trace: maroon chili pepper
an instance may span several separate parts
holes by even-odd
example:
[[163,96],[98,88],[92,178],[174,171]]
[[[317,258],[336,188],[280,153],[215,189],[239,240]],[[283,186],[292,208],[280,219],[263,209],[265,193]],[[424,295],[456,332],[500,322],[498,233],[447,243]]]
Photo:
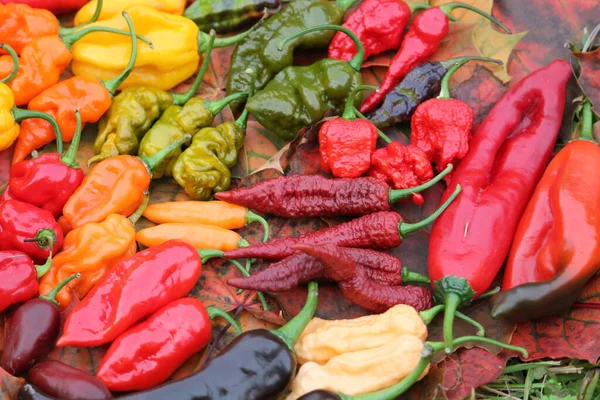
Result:
[[110,392],[102,382],[96,377],[78,369],[70,366],[59,361],[51,360],[46,360],[34,366],[28,373],[28,381],[40,391],[47,395],[60,399],[69,400],[101,400],[113,398]]
[[[303,253],[297,253],[272,264],[267,268],[246,278],[233,278],[228,280],[229,285],[242,289],[273,292],[285,291],[310,281],[327,278],[324,265],[318,259]],[[395,257],[389,254],[367,249],[340,247],[339,251],[353,259],[360,269],[364,269],[369,279],[376,283],[384,285],[399,285],[403,282],[417,282],[428,283],[429,279],[423,275],[413,272],[402,266],[401,262]]]
[[64,286],[74,279],[80,277],[79,273],[70,276],[64,280],[50,293],[28,301],[24,304],[12,315],[6,337],[2,354],[0,358],[0,366],[12,375],[21,375],[47,355],[54,346],[59,332],[61,316],[55,296]]
[[297,243],[315,244],[322,243],[329,243],[345,247],[352,247],[382,249],[389,249],[399,246],[405,236],[426,226],[435,220],[459,194],[461,189],[458,184],[454,192],[438,210],[422,221],[412,224],[404,222],[400,214],[389,211],[382,211],[360,217],[348,222],[293,238],[289,237],[274,239],[268,242],[259,243],[225,252],[223,257],[230,258],[261,258],[271,260],[278,260],[288,257],[296,252],[290,248]]
[[338,282],[339,287],[343,295],[354,303],[370,311],[378,313],[383,312],[392,307],[399,304],[404,304],[414,307],[418,312],[432,307],[433,303],[432,295],[426,287],[416,286],[390,286],[375,283],[369,279],[365,269],[359,267],[353,259],[340,250],[338,246],[331,244],[320,244],[316,245],[300,243],[292,246],[294,250],[299,250],[316,258],[323,263],[325,270],[325,275]]
[[38,279],[51,269],[52,262],[52,257],[48,258],[45,264],[41,265],[34,265],[32,260],[27,254],[17,251],[0,251],[0,313],[10,306],[19,303],[29,300],[38,294],[39,284]]
[[50,212],[24,202],[16,200],[8,200],[10,201],[0,202],[0,250],[16,250],[21,251],[29,255],[37,262],[48,259],[50,247],[55,255],[63,245],[63,230]]
[[384,181],[370,177],[329,179],[319,175],[299,175],[283,176],[263,181],[252,186],[214,194],[217,199],[256,210],[260,212],[288,218],[350,216],[358,216],[380,211],[390,211],[392,204],[415,193],[425,190],[441,180],[451,171],[452,167],[448,168],[429,181],[419,186],[398,190],[394,190]]

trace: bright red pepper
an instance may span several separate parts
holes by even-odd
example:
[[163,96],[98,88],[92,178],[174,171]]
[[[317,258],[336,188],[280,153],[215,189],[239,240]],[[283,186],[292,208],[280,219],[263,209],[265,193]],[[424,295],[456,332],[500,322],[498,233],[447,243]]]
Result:
[[444,337],[447,344],[451,343],[454,312],[459,306],[469,304],[474,297],[479,296],[487,290],[501,267],[507,255],[520,218],[551,156],[561,123],[565,102],[566,85],[573,73],[568,61],[558,60],[531,74],[510,89],[496,104],[479,127],[472,139],[469,152],[456,169],[445,193],[444,198],[450,194],[459,183],[463,188],[463,193],[434,224],[431,232],[428,257],[429,275],[435,287],[438,301],[446,301],[446,316],[444,322]]
[[452,10],[459,8],[469,9],[489,19],[510,34],[510,30],[494,18],[478,9],[466,4],[454,2],[430,8],[424,11],[414,19],[404,39],[398,52],[394,57],[391,63],[378,92],[372,92],[359,109],[363,114],[373,109],[412,69],[428,60],[437,50],[439,45],[449,32],[449,20],[448,16]]
[[201,258],[197,250],[183,241],[171,240],[157,246],[149,248],[119,262],[101,279],[81,302],[76,305],[65,321],[63,334],[58,341],[57,346],[96,346],[110,342],[141,319],[153,313],[167,304],[188,294],[199,279],[202,268]]
[[29,300],[38,294],[38,278],[44,275],[51,267],[51,258],[44,265],[34,266],[33,262],[27,254],[19,251],[0,251],[0,312],[2,312],[11,305]]
[[76,153],[79,145],[81,133],[81,119],[78,111],[76,111],[77,126],[75,135],[67,152],[63,155],[56,153],[45,153],[34,159],[22,161],[13,165],[10,171],[9,185],[0,199],[0,201],[11,198],[23,201],[49,211],[56,219],[62,212],[63,206],[83,181],[84,173],[76,161]]
[[30,7],[38,9],[45,9],[50,11],[56,15],[66,14],[72,12],[76,11],[83,7],[89,0],[0,0],[0,2],[4,4],[13,3],[17,3],[29,5]]
[[51,248],[55,255],[63,245],[63,231],[50,212],[27,203],[16,200],[9,200],[0,203],[0,250],[16,250],[24,252],[37,261],[45,260],[49,257]]

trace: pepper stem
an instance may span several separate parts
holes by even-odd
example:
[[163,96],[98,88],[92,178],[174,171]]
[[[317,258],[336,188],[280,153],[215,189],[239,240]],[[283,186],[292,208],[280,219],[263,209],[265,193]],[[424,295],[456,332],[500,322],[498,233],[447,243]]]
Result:
[[208,49],[204,57],[203,62],[194,82],[188,91],[182,94],[172,94],[173,102],[176,105],[182,106],[193,97],[196,93],[201,84],[204,77],[208,69],[210,63],[210,59],[213,47],[215,40],[216,32],[211,29],[208,41]]
[[[378,134],[379,138],[383,140],[384,142],[388,144],[392,142],[392,140],[383,132],[377,127],[376,127]],[[370,122],[370,120],[366,117],[355,107],[354,108],[354,114],[358,116],[360,118],[366,120]]]
[[48,122],[53,128],[55,132],[56,140],[57,152],[62,155],[63,149],[63,141],[61,131],[59,126],[57,122],[53,117],[46,113],[38,111],[18,109],[19,108],[13,108],[12,111],[13,116],[16,122],[18,122],[24,119],[35,118],[40,118]]
[[300,312],[286,324],[277,330],[270,332],[276,335],[293,351],[294,345],[305,328],[312,318],[316,310],[318,303],[318,285],[315,281],[308,284],[308,293],[306,303]]
[[504,63],[499,60],[483,57],[473,56],[464,57],[453,59],[441,63],[445,68],[448,63],[453,62],[453,64],[448,70],[442,79],[441,84],[441,88],[440,95],[436,98],[441,99],[450,99],[449,81],[453,75],[457,70],[468,62],[473,60],[482,61],[487,61],[501,65]]
[[197,251],[201,259],[201,262],[204,264],[209,260],[213,258],[223,257],[224,252],[220,250],[210,249],[197,249]]
[[247,210],[246,215],[246,224],[250,224],[254,222],[258,222],[262,225],[263,229],[263,240],[261,241],[265,242],[269,240],[269,226],[266,220],[261,216],[249,210]]
[[465,336],[455,339],[452,344],[452,347],[455,347],[464,343],[469,342],[476,342],[490,344],[500,347],[504,349],[515,351],[520,353],[526,358],[528,358],[528,353],[526,349],[522,347],[506,344],[502,342],[489,338],[477,336]]
[[75,273],[66,278],[57,285],[51,292],[46,295],[40,295],[39,297],[44,300],[46,300],[52,303],[56,306],[60,306],[60,304],[55,298],[58,293],[69,283],[73,280],[81,277],[81,273]]
[[44,228],[46,229],[41,229],[37,232],[35,237],[31,239],[24,239],[23,242],[28,243],[35,242],[39,247],[43,249],[48,249],[46,248],[52,249],[56,240],[56,235],[54,231],[49,228]]
[[8,52],[11,57],[13,66],[10,74],[4,78],[0,79],[0,83],[4,83],[5,84],[11,81],[17,76],[19,67],[19,60],[18,56],[13,48],[9,45],[5,43],[1,43],[0,47]]
[[501,288],[498,286],[494,288],[490,290],[489,290],[478,297],[478,300],[488,298],[501,291]]
[[76,130],[68,150],[65,154],[61,156],[60,161],[64,164],[72,168],[79,168],[79,165],[76,160],[76,156],[80,142],[82,131],[82,122],[80,113],[77,109],[74,112],[76,120]]
[[205,101],[205,107],[210,111],[213,116],[220,112],[228,105],[232,102],[248,96],[248,92],[239,92],[217,100],[211,101],[209,100]]
[[214,320],[217,316],[223,319],[233,326],[237,333],[240,334],[243,332],[239,324],[226,312],[218,308],[213,306],[208,306],[210,307],[206,307],[207,312],[211,320]]
[[[245,108],[240,116],[235,122],[236,126],[237,124],[245,133],[247,126],[247,122],[249,115],[249,109]],[[255,71],[249,68],[244,71],[253,78],[252,80],[248,94],[248,98],[250,98],[254,95],[255,91],[255,82],[256,80]]]
[[139,206],[134,213],[129,216],[128,218],[132,225],[135,225],[142,216],[144,212],[148,205],[150,197],[150,193],[147,189],[143,192],[143,196],[142,201]]
[[407,5],[408,5],[411,12],[412,13],[416,12],[415,11],[427,9],[433,7],[429,5],[424,3],[410,2],[408,2]]
[[44,264],[40,265],[35,265],[34,267],[36,271],[36,274],[38,280],[42,277],[51,269],[52,265],[52,260],[53,254],[52,247],[51,247],[47,258]]
[[100,16],[103,6],[103,0],[97,0],[96,8],[95,9],[94,13],[90,19],[90,20],[78,26],[70,28],[60,27],[59,30],[59,36],[68,35],[72,32],[76,31],[86,25],[88,25],[92,23],[97,21]]
[[[256,24],[246,31],[232,36],[221,38],[217,38],[214,42],[214,48],[221,48],[229,46],[236,44],[241,41],[245,38],[260,25],[262,21],[269,17],[269,13],[264,13],[260,20]],[[204,32],[200,31],[197,38],[198,46],[198,52],[201,53],[205,52],[209,49],[209,45],[207,41],[209,40],[209,35]]]
[[[112,33],[118,35],[131,36],[131,32],[126,31],[108,27],[96,26],[91,26],[81,29],[80,26],[75,28],[80,29],[77,32],[62,37],[64,44],[69,48],[71,48],[73,44],[88,34],[98,32]],[[151,49],[154,47],[152,41],[144,36],[135,34],[136,38],[148,44]]]
[[401,237],[403,237],[424,227],[436,220],[454,200],[458,196],[461,191],[461,186],[457,185],[455,190],[442,206],[441,206],[432,214],[428,217],[419,222],[415,223],[408,223],[400,222],[399,230]]
[[409,270],[407,267],[402,267],[401,273],[402,283],[424,283],[428,284],[430,283],[430,279],[426,276],[417,272]]
[[174,150],[180,146],[187,141],[188,141],[193,137],[189,134],[185,134],[185,135],[171,143],[170,145],[162,149],[154,155],[146,157],[139,157],[146,165],[150,172],[153,172],[156,167]]
[[378,91],[379,89],[378,87],[371,85],[359,85],[352,90],[349,94],[346,100],[344,109],[342,119],[349,120],[355,119],[356,117],[354,110],[355,109],[354,104],[356,96],[360,91],[369,90],[373,90]]
[[132,72],[134,68],[137,57],[138,51],[138,45],[134,25],[129,15],[126,11],[123,11],[122,14],[126,21],[130,32],[132,49],[131,50],[129,61],[127,65],[120,75],[110,80],[105,81],[101,80],[102,83],[111,95],[115,94],[118,88],[129,76]]
[[283,47],[290,41],[308,33],[325,30],[333,30],[342,32],[349,36],[357,48],[357,54],[348,62],[355,71],[360,72],[360,71],[364,57],[364,47],[358,37],[348,28],[342,26],[327,24],[312,27],[296,33],[286,38],[279,43],[277,47],[279,51],[283,51]]
[[[248,265],[245,269],[240,263],[235,260],[228,260],[233,264],[234,264],[239,271],[240,271],[243,276],[247,278],[250,277],[249,268],[250,270],[250,265]],[[269,310],[268,304],[262,292],[257,291],[257,296],[259,299],[264,310],[267,311]],[[240,293],[244,290],[240,290],[239,293]]]
[[39,279],[49,271],[52,265],[53,249],[56,238],[55,232],[50,229],[42,229],[37,233],[35,238],[31,241],[36,241],[41,239],[46,243],[43,245],[38,242],[38,245],[43,248],[48,248],[49,252],[48,256],[44,264],[35,266],[37,278]]
[[431,187],[441,180],[452,171],[454,165],[449,164],[445,169],[436,176],[429,181],[425,183],[415,187],[405,189],[391,190],[389,192],[389,203],[392,204],[398,201],[403,198],[407,197],[411,195],[425,190]]
[[445,308],[445,304],[439,304],[427,310],[426,310],[419,312],[420,315],[426,325],[427,325],[432,322],[434,318]]
[[512,33],[508,27],[507,27],[493,16],[484,12],[481,10],[468,4],[463,3],[459,2],[451,2],[438,6],[441,11],[448,16],[454,10],[460,8],[466,9],[474,12],[484,17],[493,22],[500,27],[507,33],[510,34]]
[[336,0],[336,2],[342,9],[344,11],[348,10],[357,0]]
[[448,355],[451,353],[453,346],[453,328],[455,315],[458,308],[461,303],[461,300],[458,294],[454,293],[448,293],[445,298],[445,305],[446,305],[443,323],[443,336],[445,347],[445,351]]
[[476,335],[479,336],[484,336],[485,334],[485,330],[484,326],[475,320],[462,313],[463,312],[456,311],[456,316],[460,319],[473,326],[478,329]]
[[593,135],[593,120],[592,107],[590,101],[586,100],[583,104],[583,108],[581,116],[581,126],[579,139],[588,140],[595,142]]

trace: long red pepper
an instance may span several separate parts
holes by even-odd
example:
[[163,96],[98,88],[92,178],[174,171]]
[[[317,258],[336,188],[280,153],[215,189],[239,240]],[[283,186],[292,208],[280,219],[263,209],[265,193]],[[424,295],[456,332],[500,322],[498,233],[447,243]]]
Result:
[[426,226],[436,219],[460,193],[461,187],[457,185],[452,194],[438,210],[428,217],[421,221],[413,224],[404,222],[400,214],[389,211],[376,212],[338,225],[293,238],[289,237],[275,239],[268,242],[259,243],[229,251],[224,253],[225,258],[262,258],[270,260],[279,260],[294,254],[293,245],[299,243],[315,244],[322,243],[329,243],[345,247],[352,247],[382,249],[389,249],[399,246],[405,236]]
[[435,287],[437,299],[446,303],[446,313],[444,321],[444,338],[448,347],[452,341],[454,313],[459,306],[469,304],[472,299],[484,293],[489,287],[505,260],[519,220],[551,156],[561,123],[565,102],[566,85],[572,74],[568,61],[558,60],[526,77],[507,92],[494,106],[473,137],[470,150],[454,173],[444,196],[447,197],[458,184],[464,187],[464,192],[433,225],[430,239],[428,261],[430,279]]
[[405,77],[408,72],[428,59],[437,51],[439,45],[449,32],[449,20],[448,16],[454,9],[463,8],[473,11],[491,20],[507,32],[511,33],[509,29],[493,17],[472,6],[463,3],[453,2],[430,8],[424,11],[414,19],[404,39],[398,52],[393,58],[379,90],[370,94],[360,108],[360,113],[365,113],[371,110]]

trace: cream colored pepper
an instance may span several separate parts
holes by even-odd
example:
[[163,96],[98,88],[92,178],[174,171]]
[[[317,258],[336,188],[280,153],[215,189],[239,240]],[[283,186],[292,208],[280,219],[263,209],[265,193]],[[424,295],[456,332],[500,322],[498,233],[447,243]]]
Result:
[[418,312],[412,307],[405,305],[397,305],[382,314],[366,316],[354,319],[340,320],[325,320],[318,318],[313,318],[300,337],[294,348],[298,359],[300,363],[315,362],[319,364],[324,364],[334,357],[347,353],[376,348],[391,342],[400,336],[406,334],[414,336],[421,342],[425,341],[427,334],[427,327]]
[[[292,384],[292,392],[286,400],[294,400],[311,391],[319,389],[323,389],[335,392],[342,392],[347,395],[358,395],[377,391],[392,386],[408,376],[417,366],[421,358],[421,351],[425,342],[411,334],[403,334],[383,345],[375,348],[347,353],[331,358],[326,364],[322,365],[312,362],[308,362],[300,367],[298,374]],[[427,374],[429,367],[421,374],[419,381]]]

